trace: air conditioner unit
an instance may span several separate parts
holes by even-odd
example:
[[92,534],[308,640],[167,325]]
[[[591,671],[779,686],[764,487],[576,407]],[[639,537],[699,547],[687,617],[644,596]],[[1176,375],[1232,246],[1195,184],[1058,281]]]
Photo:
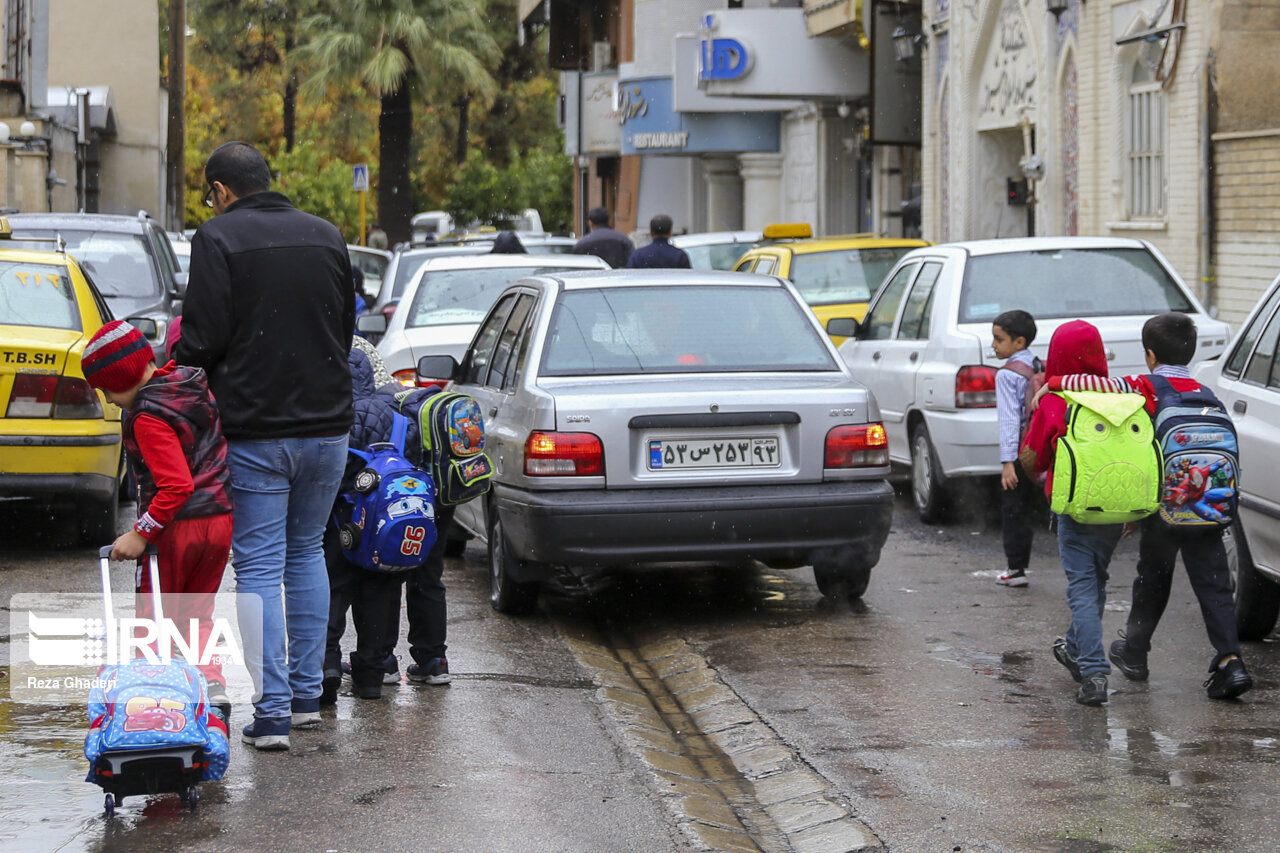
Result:
[[613,67],[613,47],[608,41],[598,41],[593,43],[592,50],[592,70],[597,72],[607,70]]

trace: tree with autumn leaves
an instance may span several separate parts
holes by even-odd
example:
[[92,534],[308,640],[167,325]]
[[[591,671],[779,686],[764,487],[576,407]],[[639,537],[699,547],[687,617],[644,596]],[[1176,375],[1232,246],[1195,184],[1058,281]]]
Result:
[[[408,238],[410,217],[418,210],[444,206],[452,195],[469,195],[465,183],[476,178],[476,158],[507,174],[517,197],[500,199],[502,208],[539,207],[546,222],[560,221],[570,204],[570,167],[555,120],[557,87],[545,64],[545,47],[517,44],[515,0],[188,0],[187,123],[187,224],[204,221],[202,165],[210,150],[227,139],[241,139],[260,146],[278,177],[278,187],[303,208],[337,223],[351,242],[358,242],[357,197],[351,189],[351,163],[368,163],[377,200],[370,210],[394,240]],[[503,210],[478,210],[480,221],[497,221]]]

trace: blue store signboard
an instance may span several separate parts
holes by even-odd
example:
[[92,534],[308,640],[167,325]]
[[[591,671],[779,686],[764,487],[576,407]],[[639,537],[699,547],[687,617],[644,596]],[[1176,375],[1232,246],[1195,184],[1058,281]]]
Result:
[[620,154],[693,154],[715,152],[777,152],[780,144],[780,119],[778,113],[679,113],[674,110],[673,79],[669,76],[628,79],[619,82],[619,119],[622,126]]

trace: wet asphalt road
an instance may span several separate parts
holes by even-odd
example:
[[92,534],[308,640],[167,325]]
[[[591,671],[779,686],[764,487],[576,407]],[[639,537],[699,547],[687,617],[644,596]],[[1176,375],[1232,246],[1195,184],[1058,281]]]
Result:
[[[602,686],[597,652],[583,650],[582,636],[623,638],[631,647],[678,647],[722,694],[775,743],[774,751],[823,785],[823,795],[869,829],[869,843],[893,851],[1271,851],[1280,848],[1275,802],[1280,785],[1280,716],[1276,712],[1280,648],[1250,643],[1243,650],[1258,686],[1240,702],[1210,703],[1201,686],[1211,654],[1189,586],[1181,574],[1151,657],[1152,681],[1137,685],[1114,673],[1108,706],[1088,709],[1073,702],[1075,684],[1048,651],[1066,625],[1065,584],[1049,534],[1038,536],[1029,588],[1006,590],[992,581],[1002,564],[998,527],[983,517],[944,527],[923,527],[900,498],[893,534],[862,603],[830,602],[819,597],[809,570],[598,577],[545,596],[538,615],[516,620],[489,609],[481,547],[449,565],[451,687],[391,686],[380,703],[343,696],[318,733],[295,733],[289,754],[257,754],[235,742],[226,781],[202,786],[199,811],[187,814],[172,797],[130,801],[114,822],[103,821],[99,790],[83,782],[83,710],[13,704],[0,688],[0,850],[394,850],[645,851],[719,849],[824,850],[816,836],[764,830],[747,818],[748,835],[705,831],[717,818],[692,809],[693,797],[672,795],[671,760],[634,744],[659,740]],[[0,605],[17,592],[96,589],[93,553],[51,548],[65,535],[54,525],[0,510]],[[1109,642],[1124,620],[1137,544],[1126,540],[1115,558],[1105,630]],[[248,721],[248,707],[237,707],[232,730]]]

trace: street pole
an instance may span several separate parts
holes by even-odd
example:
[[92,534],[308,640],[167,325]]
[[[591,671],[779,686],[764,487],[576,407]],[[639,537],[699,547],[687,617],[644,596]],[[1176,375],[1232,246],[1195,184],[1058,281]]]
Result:
[[367,240],[366,215],[366,199],[367,191],[361,189],[358,193],[359,197],[359,223],[360,227],[359,242],[359,246],[366,246]]
[[185,0],[168,0],[168,26],[169,30],[167,79],[168,101],[167,149],[166,154],[167,205],[166,228],[180,232],[185,224],[185,117],[186,17]]

